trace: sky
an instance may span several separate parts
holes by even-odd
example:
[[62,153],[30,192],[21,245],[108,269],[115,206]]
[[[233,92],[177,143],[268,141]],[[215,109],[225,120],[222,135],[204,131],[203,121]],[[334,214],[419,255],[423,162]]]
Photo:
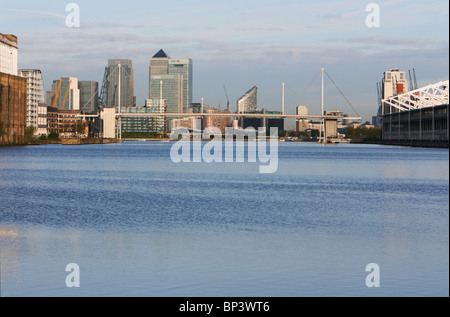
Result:
[[[232,111],[236,111],[236,101],[253,86],[258,86],[258,108],[281,111],[282,97],[282,83],[285,82],[285,109],[287,114],[294,114],[296,105],[307,105],[310,114],[319,114],[321,110],[321,68],[325,68],[324,89],[324,110],[338,110],[353,116],[361,116],[364,123],[377,113],[377,83],[381,81],[385,71],[395,68],[405,71],[415,70],[419,87],[449,78],[449,5],[447,0],[386,0],[375,2],[379,9],[379,27],[369,27],[365,21],[376,12],[365,10],[370,1],[352,0],[337,1],[263,0],[217,0],[127,1],[119,2],[101,1],[10,1],[0,0],[0,33],[17,35],[19,43],[19,68],[34,68],[43,71],[45,90],[50,90],[52,81],[67,76],[102,82],[108,59],[131,59],[133,63],[135,90],[138,106],[143,106],[148,94],[149,63],[152,56],[162,49],[172,58],[192,58],[194,67],[193,102],[199,102],[203,97],[205,104],[222,109],[226,107],[228,97]],[[65,20],[74,10],[65,11],[68,3],[74,3],[79,7],[80,27],[69,27]]]

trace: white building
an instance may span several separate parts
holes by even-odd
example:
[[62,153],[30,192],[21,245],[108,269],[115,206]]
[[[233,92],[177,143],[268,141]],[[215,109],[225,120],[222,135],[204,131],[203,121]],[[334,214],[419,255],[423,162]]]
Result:
[[[302,132],[310,128],[308,119],[303,119],[299,118],[301,119],[296,119],[296,131],[298,132]],[[296,110],[296,114],[299,115],[308,115],[308,108],[305,106],[297,106]]]
[[386,99],[390,97],[398,95],[403,93],[408,92],[408,83],[406,75],[406,72],[401,71],[400,72],[398,68],[394,68],[384,73],[383,84],[383,99]]
[[37,128],[36,134],[39,135],[48,135],[48,126],[47,121],[48,123],[47,116],[47,105],[42,104],[37,107],[37,123],[36,130]]
[[237,112],[240,113],[244,113],[253,112],[257,111],[257,87],[254,87],[251,89],[242,96],[237,102]]
[[18,76],[18,44],[17,37],[11,34],[0,34],[0,72],[6,73],[8,74]]
[[36,69],[19,69],[18,72],[19,76],[27,78],[27,126],[33,126],[38,130],[38,107],[40,104],[44,104],[45,100],[44,95],[44,83],[41,70]]

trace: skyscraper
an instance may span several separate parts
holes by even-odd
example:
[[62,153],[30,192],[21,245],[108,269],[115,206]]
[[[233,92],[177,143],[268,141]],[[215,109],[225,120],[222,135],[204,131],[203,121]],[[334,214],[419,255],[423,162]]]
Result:
[[170,59],[162,49],[156,53],[150,61],[149,74],[149,99],[166,99],[167,113],[183,113],[184,109],[188,107],[192,102],[193,80],[193,64],[191,59]]
[[[118,107],[119,103],[119,94],[120,96],[120,107],[126,107],[135,106],[136,102],[136,99],[134,95],[134,76],[133,72],[132,61],[128,59],[110,59],[108,61],[108,65],[105,69],[104,82],[102,90],[102,94],[103,106],[109,108]],[[119,91],[119,68],[120,70],[120,94]]]
[[70,77],[63,77],[58,80],[54,80],[51,87],[51,91],[47,92],[47,104],[51,106],[55,107],[60,110],[80,110],[80,92],[78,86],[78,78]]
[[80,92],[80,109],[86,113],[97,113],[98,107],[98,90],[99,84],[95,81],[79,81],[78,85]]

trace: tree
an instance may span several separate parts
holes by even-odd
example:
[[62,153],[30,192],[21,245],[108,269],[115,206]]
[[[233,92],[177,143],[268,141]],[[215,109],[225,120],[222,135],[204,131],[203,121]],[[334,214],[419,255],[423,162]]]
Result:
[[58,133],[55,131],[50,131],[50,133],[48,135],[48,139],[51,140],[55,140],[59,139],[59,133]]
[[80,134],[84,134],[85,130],[85,126],[81,123],[76,123],[72,125],[72,127],[77,135],[80,136],[82,135]]
[[34,138],[34,134],[36,131],[35,127],[32,125],[31,125],[27,127],[25,131],[25,141],[26,143],[30,143]]

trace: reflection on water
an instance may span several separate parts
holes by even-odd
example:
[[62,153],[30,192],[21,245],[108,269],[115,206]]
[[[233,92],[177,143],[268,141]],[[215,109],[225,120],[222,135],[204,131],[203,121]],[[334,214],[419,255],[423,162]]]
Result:
[[[275,174],[259,174],[259,164],[173,164],[169,158],[170,144],[146,142],[70,147],[53,145],[36,147],[0,148],[0,228],[1,296],[448,296],[448,209],[449,205],[448,150],[354,145],[325,146],[314,144],[280,144],[279,171]],[[369,290],[365,285],[367,263],[379,263],[382,273],[382,288]],[[69,289],[65,284],[67,263],[78,263],[81,271],[81,288]]]

